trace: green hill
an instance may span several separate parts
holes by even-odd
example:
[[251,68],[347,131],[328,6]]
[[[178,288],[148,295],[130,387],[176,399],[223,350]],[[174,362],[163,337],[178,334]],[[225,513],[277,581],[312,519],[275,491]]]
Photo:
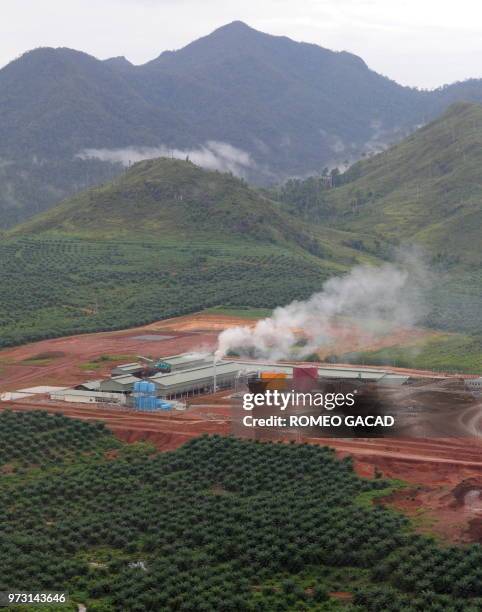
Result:
[[[353,213],[342,197],[359,182],[368,181],[366,170],[395,154],[394,149],[357,167],[343,179],[352,181],[336,189],[322,192],[322,198],[311,203],[308,214],[294,204],[278,203],[232,175],[206,171],[185,160],[162,159],[140,162],[107,185],[83,192],[5,234],[0,244],[0,346],[43,338],[97,330],[118,329],[221,305],[229,307],[272,308],[295,299],[303,299],[320,289],[323,281],[361,262],[376,263],[389,256],[393,243],[410,241],[410,236],[392,226],[382,233],[376,226],[376,215],[372,214],[372,229],[361,212]],[[432,307],[425,323],[439,329],[467,332],[473,339],[463,336],[450,339],[445,363],[454,369],[470,347],[469,371],[482,353],[473,342],[480,344],[480,305],[482,298],[481,271],[474,262],[479,243],[468,244],[473,259],[439,257],[438,251],[432,251],[438,280],[427,289],[427,298]],[[383,205],[390,209],[390,197],[377,192]],[[399,145],[403,152],[418,135]],[[430,220],[421,209],[420,218]],[[394,172],[390,184],[395,185]]]
[[263,307],[271,308],[297,298],[309,297],[331,275],[341,273],[356,262],[375,261],[373,257],[345,245],[350,234],[303,222],[232,175],[203,170],[189,162],[169,159],[139,162],[111,183],[82,193],[7,233],[0,245],[0,343],[6,345],[40,338],[101,329],[116,329],[219,305]]
[[[482,293],[482,104],[456,103],[441,117],[384,152],[359,162],[336,179],[335,189],[324,189],[320,178],[290,181],[270,195],[282,200],[286,209],[305,218],[316,219],[327,228],[346,231],[349,237],[343,244],[384,259],[396,248],[420,245],[432,272],[431,278],[427,279],[427,300],[432,307],[425,323],[433,328],[464,332],[471,337],[465,343],[468,355],[475,355],[471,361],[480,369],[482,322],[481,314]],[[460,344],[463,338],[457,338],[444,348],[447,354],[446,366],[456,369],[465,356]]]
[[479,266],[482,262],[481,238],[482,232],[482,104],[459,103],[452,106],[443,116],[419,130],[411,136],[383,153],[355,164],[342,178],[342,186],[332,191],[327,199],[331,225],[352,231],[373,233],[381,239],[392,242],[412,242],[424,245],[434,258],[451,263],[460,263],[466,266]]
[[159,158],[136,163],[122,175],[105,185],[82,192],[40,215],[8,232],[9,236],[37,236],[45,233],[66,234],[83,238],[134,240],[140,236],[149,236],[154,240],[227,243],[231,246],[237,242],[276,245],[294,249],[303,254],[309,253],[336,267],[349,265],[359,260],[373,260],[371,256],[359,253],[348,244],[351,236],[342,230],[333,231],[318,224],[313,225],[286,210],[278,203],[231,174],[205,170],[186,160]]
[[302,229],[298,226],[294,231],[295,218],[289,216],[274,203],[251,188],[243,181],[229,174],[206,171],[188,161],[161,158],[138,163],[115,180],[100,187],[80,193],[51,210],[12,230],[10,235],[37,234],[51,230],[86,236],[129,236],[147,233],[163,238],[188,239],[195,237],[218,239],[228,236],[270,242],[291,241]]

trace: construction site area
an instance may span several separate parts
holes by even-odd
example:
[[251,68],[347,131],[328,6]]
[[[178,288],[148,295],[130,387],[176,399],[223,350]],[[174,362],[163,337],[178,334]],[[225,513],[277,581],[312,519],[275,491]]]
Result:
[[200,313],[119,332],[99,333],[47,340],[0,351],[0,409],[17,411],[44,410],[90,421],[102,420],[120,439],[129,442],[148,441],[161,450],[172,450],[194,437],[204,434],[233,435],[233,402],[243,389],[248,378],[291,377],[297,369],[312,368],[319,380],[360,384],[379,389],[403,414],[416,415],[422,408],[431,415],[429,433],[408,428],[395,438],[329,437],[285,431],[277,440],[334,446],[340,456],[352,455],[358,473],[366,478],[380,474],[405,481],[409,485],[384,501],[418,518],[420,530],[442,534],[453,542],[482,541],[482,400],[480,396],[481,381],[475,376],[461,376],[397,368],[355,366],[348,364],[308,364],[252,360],[228,356],[214,364],[212,354],[220,332],[231,326],[250,323],[240,317]]

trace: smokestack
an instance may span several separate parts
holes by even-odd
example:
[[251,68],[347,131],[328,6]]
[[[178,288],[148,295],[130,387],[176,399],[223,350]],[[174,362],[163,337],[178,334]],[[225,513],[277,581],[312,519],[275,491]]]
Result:
[[217,370],[216,365],[217,361],[216,359],[216,355],[213,355],[213,392],[215,393],[217,389]]

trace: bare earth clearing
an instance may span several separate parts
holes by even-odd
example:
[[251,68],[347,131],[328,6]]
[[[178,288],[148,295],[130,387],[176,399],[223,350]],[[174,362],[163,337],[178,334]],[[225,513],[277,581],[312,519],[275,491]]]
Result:
[[[482,541],[482,501],[478,492],[482,491],[482,440],[474,436],[461,438],[415,439],[353,439],[309,438],[307,442],[332,446],[340,456],[353,455],[358,473],[372,478],[376,471],[386,476],[403,480],[409,484],[381,502],[401,509],[412,516],[418,528],[453,542]],[[11,391],[36,385],[71,386],[86,380],[108,376],[113,365],[136,355],[165,356],[193,350],[213,349],[218,333],[228,327],[241,324],[252,325],[254,321],[226,315],[199,313],[124,331],[82,335],[43,341],[0,351],[0,391]],[[148,439],[161,450],[173,449],[192,437],[207,433],[229,434],[231,429],[229,392],[195,398],[186,412],[151,414],[61,402],[55,403],[42,396],[11,402],[0,402],[0,409],[26,410],[44,409],[87,420],[102,420],[120,439],[130,442]],[[434,332],[400,330],[395,336],[371,342],[365,337],[364,349],[405,340],[421,339]],[[360,346],[360,337],[354,334],[350,345],[350,334],[340,328],[332,336],[339,335],[341,344],[330,346],[330,352],[354,350]],[[431,376],[429,372],[390,368],[420,377]],[[102,361],[94,362],[102,355],[110,357]]]

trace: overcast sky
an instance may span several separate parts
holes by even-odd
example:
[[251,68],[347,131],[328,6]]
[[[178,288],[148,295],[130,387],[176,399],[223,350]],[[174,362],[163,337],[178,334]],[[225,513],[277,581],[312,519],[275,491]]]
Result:
[[101,59],[122,54],[135,64],[150,60],[164,50],[178,48],[228,22],[239,19],[260,30],[314,43],[335,50],[348,50],[362,57],[371,68],[403,84],[429,88],[470,77],[482,77],[482,2],[478,0],[158,0],[0,0],[0,66],[4,65],[26,50],[40,46],[66,46],[85,51]]

